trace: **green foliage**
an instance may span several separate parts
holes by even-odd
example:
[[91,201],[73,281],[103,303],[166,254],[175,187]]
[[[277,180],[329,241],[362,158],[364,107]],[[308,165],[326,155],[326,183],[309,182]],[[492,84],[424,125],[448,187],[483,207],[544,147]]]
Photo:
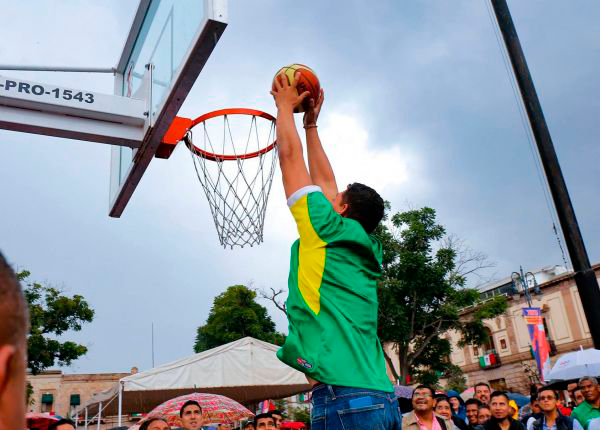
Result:
[[295,422],[301,422],[306,424],[310,424],[310,412],[308,407],[294,407],[290,408],[290,413],[291,419]]
[[194,350],[200,352],[249,336],[261,340],[279,345],[283,344],[285,338],[283,334],[276,332],[274,323],[268,314],[267,309],[255,301],[256,293],[243,285],[230,286],[226,291],[215,298],[209,315],[206,324],[198,328]]
[[[435,385],[440,377],[452,369],[449,359],[451,345],[444,336],[450,329],[461,333],[461,344],[481,344],[487,340],[482,320],[502,314],[507,307],[504,297],[497,297],[481,304],[477,289],[465,288],[466,276],[458,270],[460,256],[456,247],[443,243],[446,233],[444,227],[436,223],[435,209],[425,208],[397,213],[392,216],[390,228],[383,222],[374,232],[383,244],[383,276],[379,286],[379,336],[382,343],[390,342],[396,344],[400,366],[396,374],[401,383],[406,383],[408,375],[417,380]],[[477,307],[467,322],[461,318],[460,310],[470,306]]]
[[82,324],[93,320],[94,312],[82,296],[76,295],[70,297],[64,294],[61,290],[34,282],[28,283],[29,271],[22,271],[17,274],[17,278],[25,285],[24,294],[29,306],[30,330],[28,337],[28,366],[33,374],[37,374],[47,368],[56,364],[63,365],[69,365],[87,352],[87,348],[83,345],[70,341],[61,342],[58,338],[70,330],[79,332],[82,328]]
[[453,366],[453,368],[446,372],[447,383],[444,391],[452,390],[456,391],[460,393],[467,389],[466,379],[461,369],[457,366]]
[[32,406],[35,404],[35,400],[33,397],[33,387],[29,380],[28,382],[27,380],[26,389],[26,405],[28,406]]
[[274,400],[275,408],[275,409],[280,411],[284,420],[287,419],[288,415],[286,411],[287,410],[288,402],[284,399],[276,399],[278,400]]

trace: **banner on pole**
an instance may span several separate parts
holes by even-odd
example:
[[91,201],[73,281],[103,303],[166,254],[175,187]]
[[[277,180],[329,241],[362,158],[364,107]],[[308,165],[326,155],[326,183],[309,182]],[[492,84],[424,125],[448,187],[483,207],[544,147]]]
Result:
[[550,370],[550,347],[545,333],[544,324],[541,308],[535,308],[523,308],[523,316],[525,319],[528,329],[540,379],[543,383],[545,380],[545,376]]

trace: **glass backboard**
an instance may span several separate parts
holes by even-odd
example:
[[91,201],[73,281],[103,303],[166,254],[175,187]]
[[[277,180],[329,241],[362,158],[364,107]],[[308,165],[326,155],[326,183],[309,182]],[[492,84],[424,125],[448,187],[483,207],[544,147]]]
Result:
[[227,25],[227,0],[141,0],[117,68],[115,83],[115,94],[147,100],[147,121],[144,141],[138,150],[113,145],[111,159],[110,215],[114,217],[120,216],[154,155],[161,139],[170,125]]

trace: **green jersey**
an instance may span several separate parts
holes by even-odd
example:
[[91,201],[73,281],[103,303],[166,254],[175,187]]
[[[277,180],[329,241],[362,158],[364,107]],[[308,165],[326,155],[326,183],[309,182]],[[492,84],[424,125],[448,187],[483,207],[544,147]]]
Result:
[[600,419],[600,409],[594,407],[586,401],[584,401],[578,406],[573,410],[571,417],[577,419],[583,428],[587,430],[591,421],[595,419]]
[[393,387],[387,375],[382,348],[377,335],[377,317],[378,307],[376,283],[381,274],[382,247],[378,240],[365,232],[359,222],[341,216],[337,213],[318,187],[310,186],[297,191],[287,200],[297,225],[300,237],[292,246],[289,279],[289,293],[286,305],[289,324],[289,333],[284,345],[277,352],[278,358],[288,365],[319,381],[327,384],[392,392]]

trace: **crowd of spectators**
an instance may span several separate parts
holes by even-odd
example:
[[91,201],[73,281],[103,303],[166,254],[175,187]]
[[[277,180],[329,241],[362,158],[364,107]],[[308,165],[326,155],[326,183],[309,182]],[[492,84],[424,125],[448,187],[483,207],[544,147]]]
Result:
[[[509,398],[509,394],[503,391],[492,391],[489,384],[482,382],[473,387],[473,397],[465,402],[457,392],[437,393],[431,386],[419,385],[414,389],[411,400],[412,411],[403,415],[402,430],[600,430],[600,387],[597,378],[587,376],[566,387],[570,397],[566,403],[552,387],[537,385],[531,394],[530,403],[519,410],[515,402]],[[28,325],[28,315],[23,293],[14,273],[0,254],[0,312],[3,316],[3,323],[0,327],[0,429],[14,429],[23,428],[25,383],[25,336]],[[188,401],[180,409],[181,426],[185,430],[198,430],[203,426],[202,408],[196,401]],[[281,429],[283,415],[278,410],[257,415],[242,427],[246,430]],[[140,430],[165,430],[169,427],[164,417],[151,417],[141,425]],[[66,419],[53,423],[49,430],[70,430],[75,428],[74,423]],[[220,430],[229,428],[222,424]]]
[[583,377],[578,382],[568,386],[569,401],[565,402],[553,387],[538,385],[532,390],[529,404],[520,409],[507,391],[492,391],[490,385],[484,382],[476,384],[473,388],[473,398],[464,401],[455,391],[437,392],[430,386],[418,385],[412,393],[412,411],[404,414],[402,424],[403,430],[600,430],[600,385],[595,377]]
[[[203,428],[204,422],[202,418],[202,409],[198,402],[191,400],[184,403],[179,412],[182,430],[199,430]],[[269,411],[271,412],[258,414],[252,420],[245,422],[242,426],[242,430],[255,430],[280,429],[283,421],[283,414],[277,410]],[[170,430],[166,417],[154,416],[147,418],[141,425],[139,430]],[[218,424],[217,430],[229,430],[233,428],[228,424]]]

